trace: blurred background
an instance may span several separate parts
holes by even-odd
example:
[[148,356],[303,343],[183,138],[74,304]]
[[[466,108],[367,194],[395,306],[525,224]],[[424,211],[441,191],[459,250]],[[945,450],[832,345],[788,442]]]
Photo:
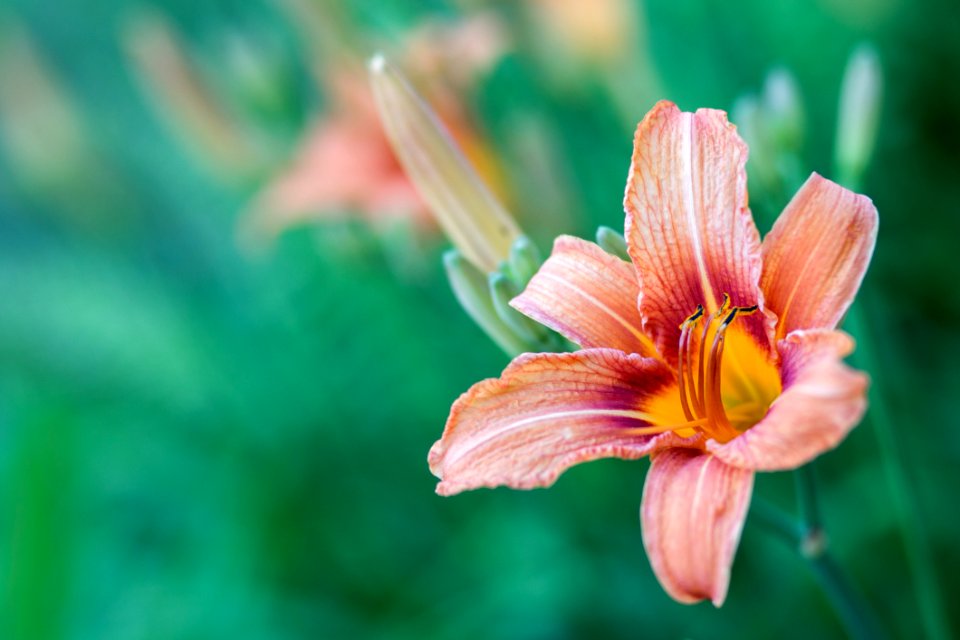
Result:
[[[882,219],[878,247],[856,311],[861,350],[853,360],[874,377],[872,412],[841,448],[819,459],[824,515],[833,550],[895,637],[948,637],[959,622],[960,568],[958,489],[960,458],[960,305],[957,242],[960,237],[960,10],[954,0],[680,1],[287,0],[46,2],[6,0],[0,13],[0,637],[17,639],[843,637],[844,629],[801,558],[748,519],[724,608],[673,603],[655,581],[643,551],[637,513],[647,462],[600,461],[572,469],[546,492],[479,491],[445,499],[436,496],[425,458],[455,398],[477,380],[498,375],[508,359],[468,318],[449,290],[439,256],[448,245],[391,156],[372,105],[364,62],[375,51],[384,51],[442,116],[485,178],[544,253],[559,232],[591,237],[598,224],[623,228],[622,197],[635,125],[658,99],[726,109],[751,143],[750,202],[763,233],[810,170],[843,180],[874,198]],[[848,121],[866,126],[873,160],[837,158],[838,106],[848,60],[859,51],[882,68],[882,101],[874,140],[867,107]],[[758,476],[756,494],[793,511],[793,479],[783,474]]]

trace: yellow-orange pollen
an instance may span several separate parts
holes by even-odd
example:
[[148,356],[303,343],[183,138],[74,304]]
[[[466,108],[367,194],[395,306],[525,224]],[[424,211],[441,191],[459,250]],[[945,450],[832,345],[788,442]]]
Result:
[[[725,443],[740,433],[732,424],[725,410],[721,394],[721,366],[727,329],[738,316],[751,314],[757,311],[758,306],[742,307],[731,306],[729,296],[724,294],[723,304],[714,312],[706,317],[702,305],[680,325],[681,332],[678,353],[678,379],[681,405],[686,419],[709,437]],[[695,347],[691,338],[699,327],[698,347]],[[711,346],[707,352],[708,341]],[[697,349],[696,357],[692,352]]]

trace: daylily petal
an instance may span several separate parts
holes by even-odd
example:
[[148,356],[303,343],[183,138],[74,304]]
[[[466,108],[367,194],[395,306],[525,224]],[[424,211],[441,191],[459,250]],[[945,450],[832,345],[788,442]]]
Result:
[[672,371],[659,360],[609,349],[595,349],[563,354],[524,354],[515,359],[498,379],[490,379],[476,384],[453,405],[442,438],[432,448],[429,457],[430,470],[441,479],[436,492],[446,496],[470,489],[503,485],[522,489],[549,486],[568,466],[603,457],[638,458],[661,446],[685,441],[671,432],[652,436],[646,406],[676,387]]
[[867,376],[846,366],[841,359],[853,350],[853,340],[841,331],[812,330],[794,332],[778,342],[783,392],[772,404],[766,416],[752,428],[724,445],[709,440],[707,449],[729,465],[759,471],[773,471],[797,468],[838,445],[862,417],[866,407]]
[[751,471],[730,466],[710,455],[694,449],[672,448],[655,454],[644,487],[641,514],[644,545],[652,567],[661,584],[671,597],[682,603],[693,603],[708,598],[719,608],[726,596],[731,567],[750,502],[754,475]]
[[792,199],[763,242],[763,272],[761,282],[768,306],[780,316],[776,334],[781,338],[796,329],[834,329],[852,301],[866,271],[875,245],[878,223],[877,211],[870,199],[852,192],[814,173]]
[[593,243],[570,236],[560,236],[555,241],[552,253],[522,293],[512,301],[511,305],[522,313],[557,331],[583,348],[611,347],[626,352],[656,357],[657,353],[651,341],[642,332],[640,318],[636,305],[639,289],[633,267],[628,263],[609,254]]
[[[669,362],[675,362],[680,323],[702,303],[709,314],[719,307],[726,292],[735,306],[763,305],[759,284],[761,269],[760,239],[748,208],[745,166],[748,149],[722,111],[701,109],[694,113],[681,113],[672,102],[658,102],[639,125],[635,135],[633,156],[624,200],[628,249],[639,276],[641,293],[639,306],[646,332]],[[744,319],[767,345],[763,314]]]

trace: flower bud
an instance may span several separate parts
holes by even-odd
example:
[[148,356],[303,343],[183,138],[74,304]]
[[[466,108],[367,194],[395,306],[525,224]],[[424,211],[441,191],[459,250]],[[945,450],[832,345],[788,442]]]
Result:
[[628,248],[624,236],[613,229],[605,226],[601,226],[597,228],[596,237],[596,241],[598,245],[608,253],[629,262],[630,258],[628,252]]
[[530,346],[525,351],[539,351],[537,346],[548,340],[550,335],[546,328],[512,308],[508,303],[520,293],[511,280],[503,274],[498,272],[492,272],[488,278],[491,298],[495,310],[500,318],[518,337]]
[[836,171],[839,181],[849,188],[857,189],[874,149],[878,127],[882,96],[882,72],[876,51],[870,44],[862,44],[852,53],[848,62],[841,90],[835,154]]
[[444,254],[443,260],[448,279],[459,303],[481,329],[505,352],[512,357],[529,350],[525,342],[499,315],[494,305],[487,276],[469,261],[456,249],[451,249]]
[[509,276],[519,291],[526,287],[529,282],[539,269],[542,263],[542,258],[538,249],[527,236],[521,235],[514,242],[511,247],[509,259],[503,266],[502,271]]
[[803,138],[804,120],[804,112],[796,79],[790,71],[782,66],[769,71],[766,79],[762,98],[765,127],[773,145],[780,152],[797,152],[801,146]]
[[500,263],[509,257],[511,245],[520,233],[514,221],[478,175],[435,114],[413,89],[401,73],[378,54],[369,63],[372,89],[384,127],[401,164],[449,238],[466,259],[485,273],[495,271]]

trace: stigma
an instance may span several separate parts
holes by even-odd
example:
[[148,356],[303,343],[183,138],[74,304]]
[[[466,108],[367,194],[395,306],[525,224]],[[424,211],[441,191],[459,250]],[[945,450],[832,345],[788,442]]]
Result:
[[690,423],[698,425],[697,430],[720,442],[727,442],[741,433],[731,421],[724,406],[721,390],[721,366],[728,329],[739,316],[750,315],[758,310],[757,305],[746,307],[731,306],[729,294],[724,293],[722,305],[712,313],[706,314],[702,305],[698,305],[696,309],[680,326],[681,332],[679,340],[677,373],[680,400],[685,417]]

